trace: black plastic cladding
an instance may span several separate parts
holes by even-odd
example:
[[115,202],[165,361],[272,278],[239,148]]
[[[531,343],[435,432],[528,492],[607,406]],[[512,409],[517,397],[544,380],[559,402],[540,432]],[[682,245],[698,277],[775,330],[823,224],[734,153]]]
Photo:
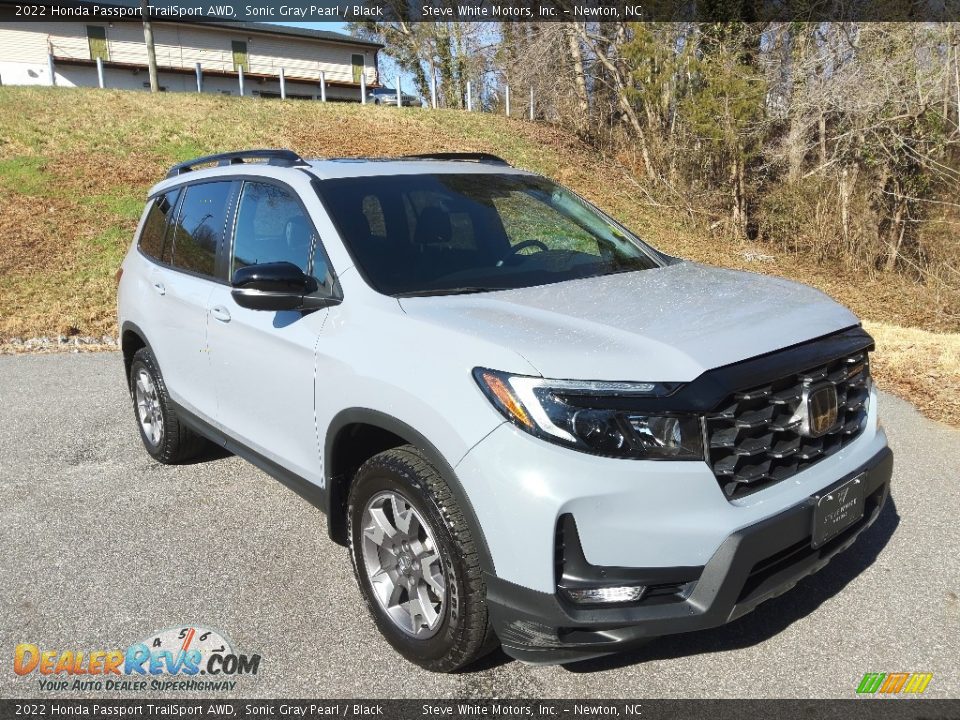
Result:
[[873,339],[859,325],[822,337],[729,365],[710,370],[667,395],[656,397],[583,397],[575,395],[565,396],[565,401],[573,405],[595,408],[605,408],[641,412],[649,412],[706,414],[720,410],[724,401],[733,394],[801,372],[838,358],[873,348]]

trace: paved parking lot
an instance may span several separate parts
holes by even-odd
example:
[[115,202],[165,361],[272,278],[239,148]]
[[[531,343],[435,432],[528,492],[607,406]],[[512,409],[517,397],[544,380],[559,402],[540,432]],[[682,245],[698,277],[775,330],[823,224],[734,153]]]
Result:
[[788,593],[729,626],[704,633],[660,639],[631,654],[565,667],[530,667],[497,654],[472,671],[448,676],[428,674],[400,659],[378,635],[363,609],[345,550],[327,540],[324,516],[279,484],[238,458],[215,453],[195,464],[169,468],[154,463],[141,448],[124,388],[118,354],[0,356],[0,697],[38,697],[37,675],[19,678],[12,671],[13,648],[22,641],[62,650],[123,648],[163,628],[194,623],[223,631],[240,651],[264,656],[258,675],[238,679],[235,697],[580,697],[850,697],[864,672],[934,672],[927,697],[959,697],[960,615],[960,433],[922,418],[908,403],[883,395],[881,413],[896,455],[893,501],[858,545]]

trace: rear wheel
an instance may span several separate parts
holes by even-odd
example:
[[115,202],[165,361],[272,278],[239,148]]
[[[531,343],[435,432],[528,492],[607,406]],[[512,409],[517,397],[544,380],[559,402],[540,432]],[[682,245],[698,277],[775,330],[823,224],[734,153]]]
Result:
[[130,376],[130,389],[133,401],[135,415],[143,444],[148,453],[159,462],[166,464],[180,463],[195,457],[204,447],[206,441],[188,428],[181,422],[171,402],[156,361],[149,349],[144,347],[136,352],[131,363]]
[[351,489],[348,507],[350,549],[356,576],[368,608],[382,634],[405,658],[431,671],[449,672],[469,664],[491,650],[496,645],[489,623],[477,549],[463,516],[438,472],[415,447],[405,446],[375,455],[360,468]]

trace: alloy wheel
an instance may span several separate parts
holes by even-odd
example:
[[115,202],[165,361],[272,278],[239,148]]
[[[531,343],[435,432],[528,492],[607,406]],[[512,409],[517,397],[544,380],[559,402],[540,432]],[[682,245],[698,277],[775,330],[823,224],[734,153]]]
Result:
[[156,386],[152,377],[146,369],[141,368],[137,373],[135,381],[135,399],[139,421],[144,434],[154,447],[159,446],[163,435],[163,416]]
[[418,640],[427,639],[436,633],[442,623],[447,603],[447,582],[443,564],[432,530],[423,518],[401,494],[391,491],[377,493],[367,504],[362,515],[362,558],[368,579],[379,604],[386,614],[399,629]]

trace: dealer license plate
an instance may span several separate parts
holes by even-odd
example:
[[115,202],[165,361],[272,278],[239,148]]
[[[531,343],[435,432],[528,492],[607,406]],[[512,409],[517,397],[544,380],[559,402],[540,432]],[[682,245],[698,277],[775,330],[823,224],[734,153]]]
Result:
[[858,476],[818,498],[814,514],[812,547],[818,548],[854,524],[864,516],[864,476]]

